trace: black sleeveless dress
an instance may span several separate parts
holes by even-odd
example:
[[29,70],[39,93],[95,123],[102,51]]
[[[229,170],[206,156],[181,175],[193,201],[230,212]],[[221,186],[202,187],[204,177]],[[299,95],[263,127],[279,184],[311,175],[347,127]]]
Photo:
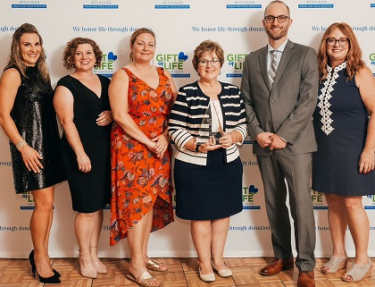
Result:
[[35,173],[27,170],[20,152],[16,148],[14,144],[10,142],[14,180],[15,189],[17,194],[50,187],[64,180],[64,176],[58,150],[59,136],[55,112],[52,104],[53,90],[50,83],[43,80],[39,74],[37,67],[28,67],[26,71],[27,78],[21,75],[21,84],[18,89],[13,108],[11,111],[11,116],[22,138],[44,158],[40,160],[44,168],[39,173]]
[[375,194],[375,171],[365,174],[360,174],[358,165],[362,151],[365,145],[369,118],[367,111],[355,82],[355,78],[348,80],[348,75],[346,72],[346,61],[335,68],[327,67],[328,75],[326,80],[320,84],[320,93],[317,107],[314,114],[314,124],[316,139],[318,146],[318,151],[313,154],[313,178],[312,185],[313,189],[319,192],[349,196],[358,196],[371,195]]
[[91,90],[84,85],[78,80],[68,75],[58,81],[57,86],[63,86],[70,90],[74,99],[74,117],[73,121],[78,131],[83,147],[91,162],[92,168],[90,172],[86,173],[81,172],[78,168],[76,155],[70,145],[64,133],[60,143],[60,150],[71,193],[73,210],[83,213],[91,213],[101,209],[110,202],[111,191],[110,174],[110,133],[111,125],[105,126],[100,126],[96,124],[96,120],[101,112],[110,109],[108,93],[108,89],[110,81],[108,78],[98,75],[101,83],[102,90],[100,98]]

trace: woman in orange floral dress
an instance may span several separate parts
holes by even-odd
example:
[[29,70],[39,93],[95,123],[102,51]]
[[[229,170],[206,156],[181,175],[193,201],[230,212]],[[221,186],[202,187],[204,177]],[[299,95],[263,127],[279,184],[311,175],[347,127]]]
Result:
[[173,211],[171,193],[172,189],[171,180],[171,168],[170,163],[171,153],[167,131],[168,119],[172,104],[176,96],[176,88],[170,74],[162,68],[149,65],[155,53],[155,35],[150,29],[142,28],[135,31],[130,39],[131,57],[131,63],[115,73],[109,88],[109,96],[115,123],[111,133],[112,163],[112,198],[111,203],[110,244],[113,245],[127,236],[131,255],[128,279],[142,286],[160,286],[161,282],[150,274],[147,269],[158,271],[167,271],[167,267],[161,263],[151,260],[147,254],[147,246],[150,233],[164,227],[173,221]]

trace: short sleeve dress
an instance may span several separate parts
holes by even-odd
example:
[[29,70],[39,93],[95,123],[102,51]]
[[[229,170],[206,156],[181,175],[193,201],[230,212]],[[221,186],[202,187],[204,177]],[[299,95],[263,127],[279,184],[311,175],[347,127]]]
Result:
[[17,194],[50,187],[64,180],[64,175],[59,155],[58,149],[59,135],[56,117],[52,102],[53,94],[53,90],[50,83],[43,80],[38,71],[37,67],[27,67],[25,72],[27,77],[21,76],[21,84],[17,92],[13,107],[11,111],[11,116],[22,138],[44,158],[40,160],[44,168],[38,174],[27,170],[20,152],[16,148],[14,144],[10,142],[15,190]]
[[[110,244],[114,245],[123,238],[127,237],[127,231],[140,221],[144,215],[153,209],[152,232],[161,229],[173,221],[173,216],[171,174],[171,150],[167,149],[162,158],[158,158],[144,145],[138,142],[125,133],[119,125],[114,124],[111,134],[111,147],[112,189],[110,235]],[[168,119],[173,101],[173,94],[169,79],[162,68],[157,68],[159,79],[159,85],[154,89],[136,76],[129,69],[123,68],[129,77],[129,84],[128,101],[129,105],[128,112],[140,129],[150,138],[154,138],[166,131]]]
[[74,117],[73,121],[79,133],[80,138],[86,153],[90,159],[92,167],[91,171],[87,173],[79,172],[76,156],[67,139],[64,133],[60,143],[60,149],[64,167],[66,172],[71,193],[73,210],[83,213],[92,213],[104,207],[109,203],[111,194],[110,189],[110,125],[106,126],[100,126],[96,124],[96,120],[101,112],[110,109],[108,93],[108,89],[110,81],[108,78],[98,75],[100,80],[102,89],[100,97],[74,77],[68,75],[58,81],[57,86],[63,86],[70,90],[74,99]]
[[375,194],[375,171],[365,174],[359,173],[359,162],[361,153],[365,145],[369,116],[363,102],[354,78],[349,81],[346,69],[346,62],[345,62],[333,69],[329,66],[327,66],[328,75],[325,81],[320,84],[320,92],[318,100],[318,104],[314,114],[314,126],[316,138],[318,145],[318,151],[313,154],[313,189],[319,192],[349,196],[356,196],[371,195]]

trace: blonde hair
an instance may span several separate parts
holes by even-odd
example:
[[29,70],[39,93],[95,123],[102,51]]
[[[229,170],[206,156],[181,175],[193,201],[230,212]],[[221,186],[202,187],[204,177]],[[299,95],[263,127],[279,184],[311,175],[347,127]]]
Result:
[[[151,34],[153,36],[155,44],[156,46],[156,38],[155,33],[151,30],[147,28],[140,28],[133,32],[132,36],[131,34],[130,42],[133,46],[138,36],[144,33]],[[133,61],[133,55],[131,51],[130,56],[130,60]]]

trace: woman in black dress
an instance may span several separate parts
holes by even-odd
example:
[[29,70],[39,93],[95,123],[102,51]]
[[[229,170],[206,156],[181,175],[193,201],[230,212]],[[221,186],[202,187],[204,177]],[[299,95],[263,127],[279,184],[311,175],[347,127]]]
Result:
[[225,264],[223,258],[224,249],[230,220],[230,216],[242,211],[242,166],[237,146],[242,144],[247,134],[245,110],[238,87],[218,80],[224,60],[224,51],[218,43],[207,40],[201,43],[194,51],[193,65],[200,77],[198,81],[180,88],[177,98],[171,112],[168,129],[171,138],[175,143],[177,150],[175,157],[174,176],[176,192],[176,215],[181,218],[191,220],[191,232],[193,240],[199,259],[199,271],[200,279],[207,282],[215,281],[214,269],[222,277],[228,277],[232,275],[231,271]]
[[110,125],[112,121],[112,115],[110,110],[108,94],[109,79],[91,72],[95,66],[99,66],[102,59],[102,52],[98,46],[93,40],[86,38],[76,38],[68,42],[63,55],[64,66],[68,69],[74,68],[75,72],[60,79],[57,85],[54,97],[54,106],[64,131],[63,137],[60,144],[61,155],[67,176],[71,193],[73,209],[78,212],[75,221],[75,231],[80,249],[80,255],[79,259],[81,276],[96,278],[98,273],[107,273],[106,268],[99,259],[97,253],[97,246],[103,222],[103,209],[110,199]]
[[[334,23],[328,27],[323,36],[318,54],[318,59],[320,75],[320,91],[317,107],[314,114],[314,125],[316,138],[318,145],[318,150],[313,156],[313,190],[325,193],[328,205],[328,216],[333,246],[333,254],[329,261],[323,266],[322,271],[327,274],[334,274],[340,269],[347,268],[342,280],[349,282],[359,281],[366,277],[371,275],[371,261],[368,255],[369,229],[369,220],[362,203],[362,196],[375,194],[375,173],[374,169],[375,135],[375,80],[371,71],[361,59],[361,50],[351,27],[345,23]],[[348,226],[353,239],[355,247],[354,263],[347,264],[348,258],[345,247],[345,237]]]
[[57,124],[52,103],[53,91],[51,86],[49,73],[46,65],[42,39],[36,28],[32,24],[25,23],[16,30],[13,36],[8,63],[1,77],[0,86],[0,124],[10,141],[15,189],[17,193],[31,192],[35,205],[30,222],[30,230],[34,248],[29,257],[33,273],[37,272],[40,281],[44,283],[60,283],[59,273],[51,267],[48,252],[48,243],[53,217],[54,185],[63,180],[57,147],[59,139]]

